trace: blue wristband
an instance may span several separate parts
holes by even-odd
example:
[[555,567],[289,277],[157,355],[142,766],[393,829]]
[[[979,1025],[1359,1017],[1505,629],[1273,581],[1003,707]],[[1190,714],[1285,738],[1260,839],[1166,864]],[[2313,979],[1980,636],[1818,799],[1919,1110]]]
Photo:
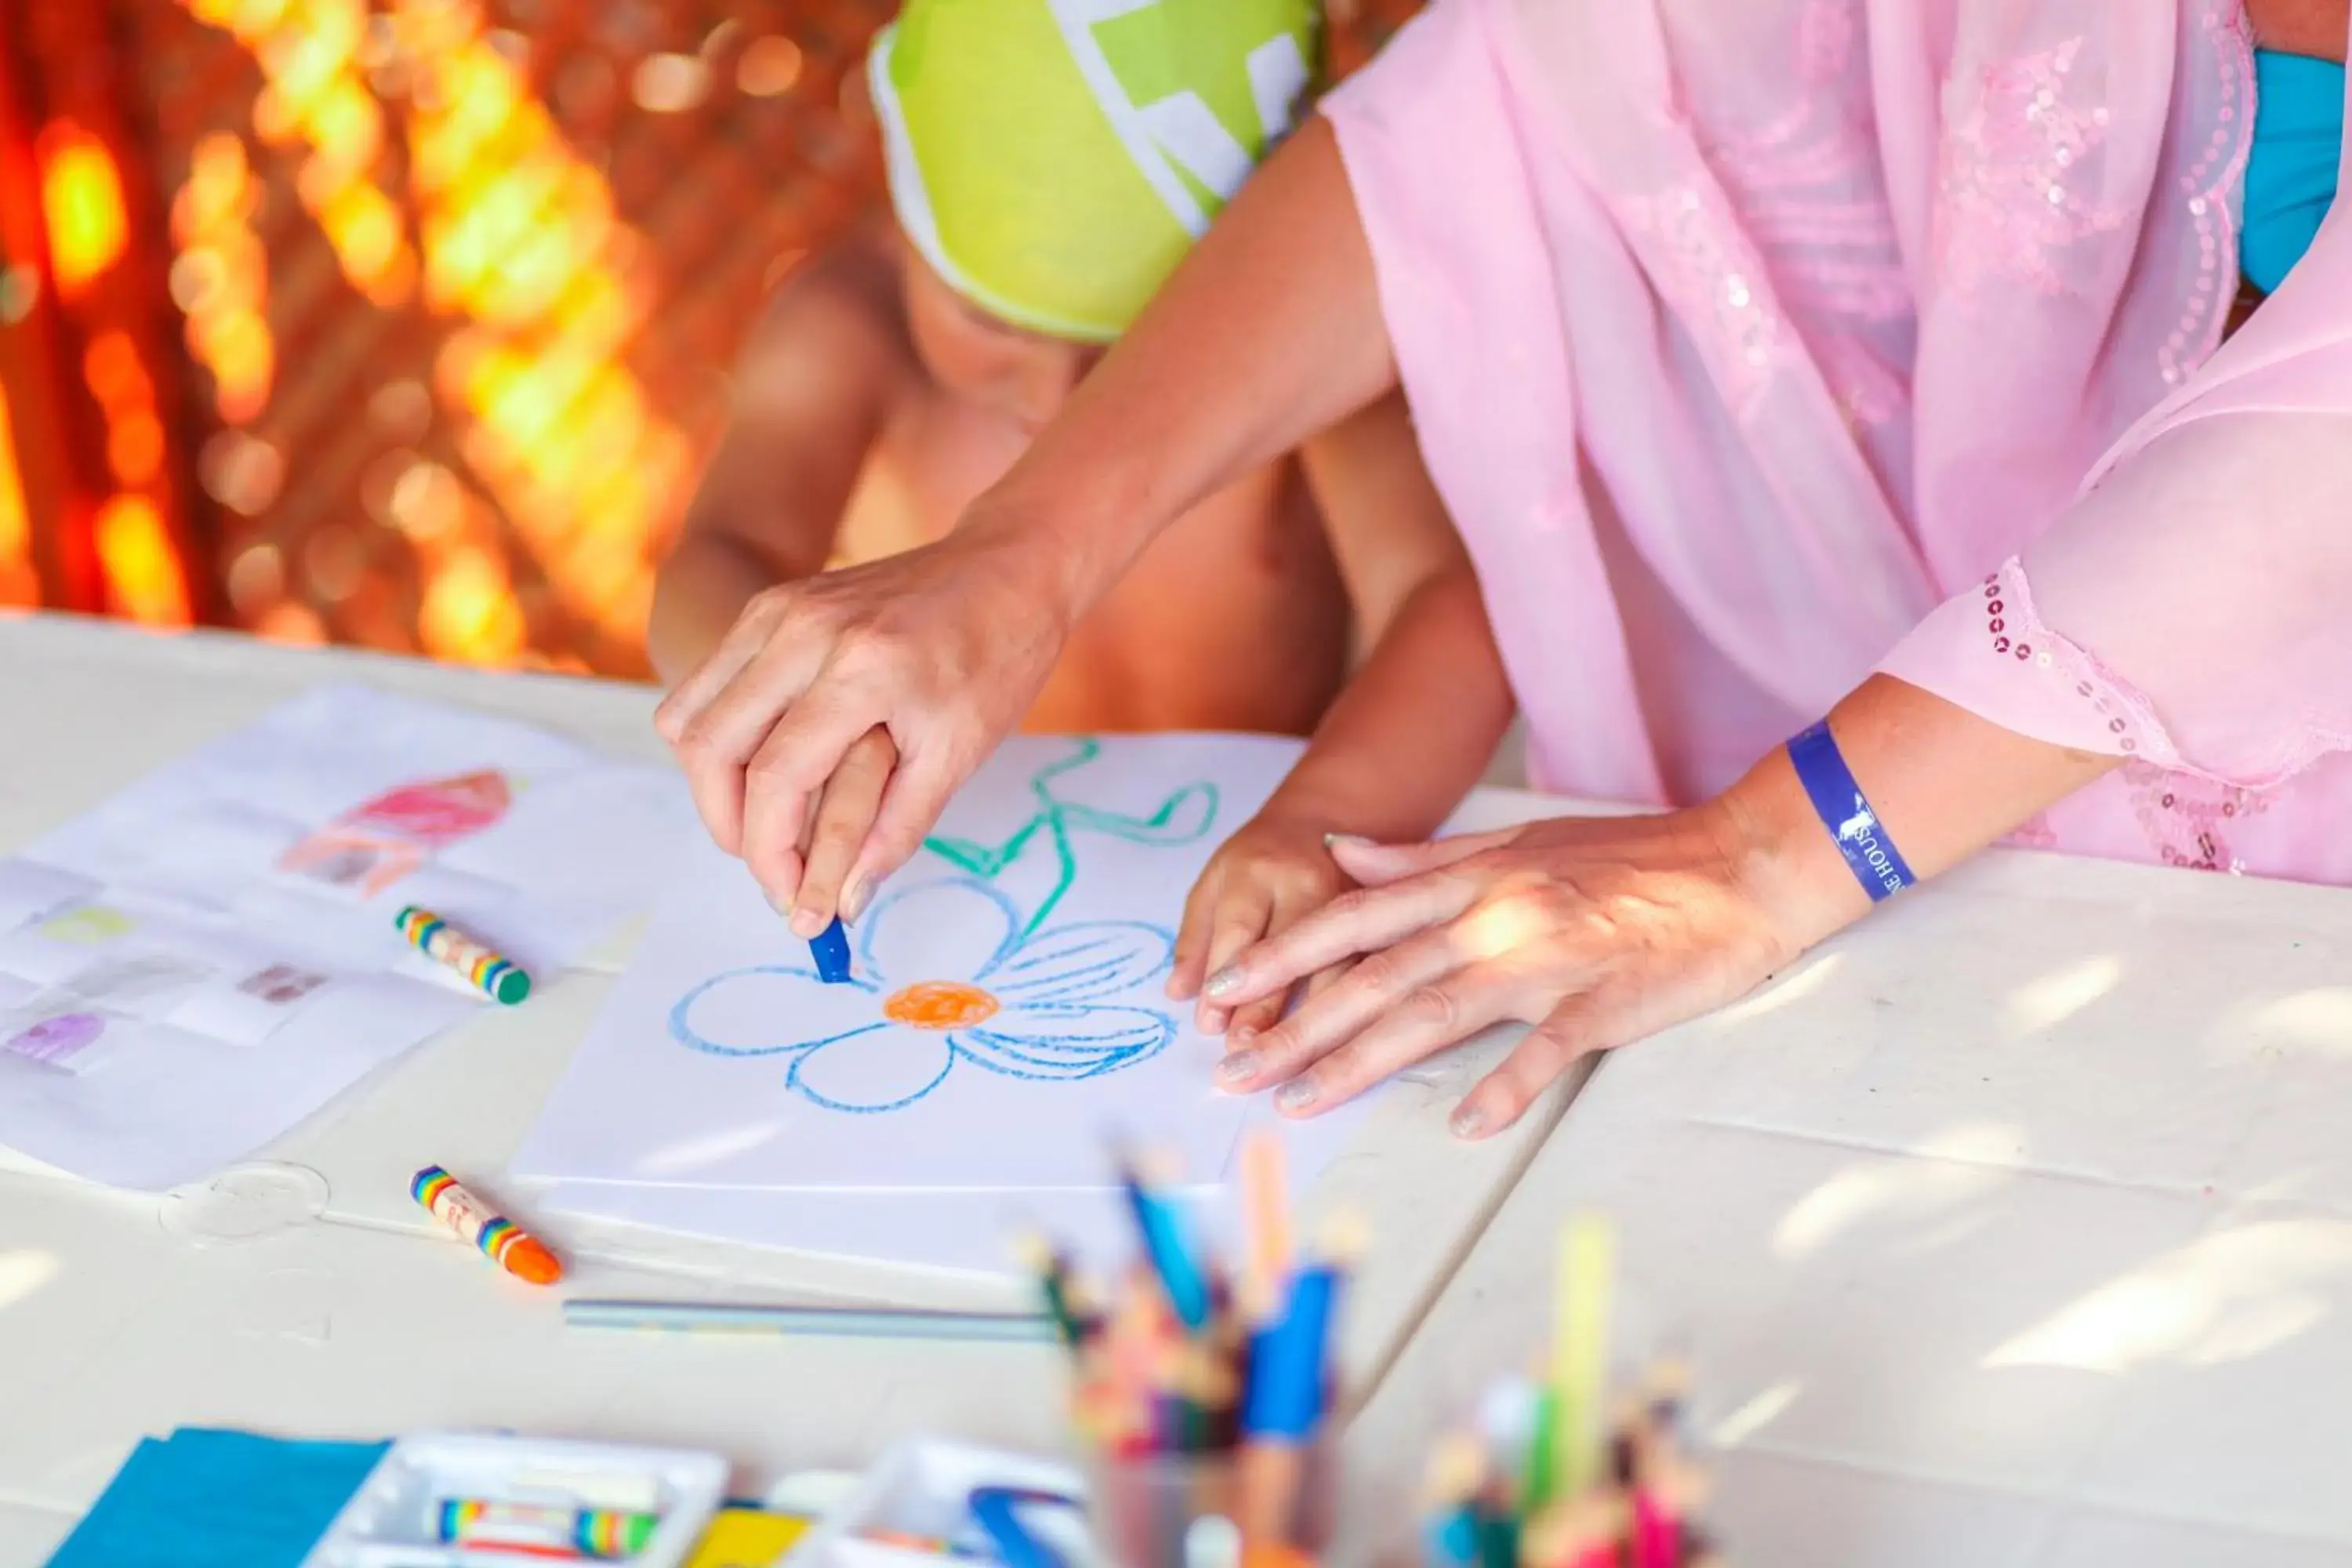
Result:
[[1824,720],[1788,742],[1789,756],[1818,815],[1854,876],[1875,903],[1914,884],[1917,879],[1883,826],[1847,765]]

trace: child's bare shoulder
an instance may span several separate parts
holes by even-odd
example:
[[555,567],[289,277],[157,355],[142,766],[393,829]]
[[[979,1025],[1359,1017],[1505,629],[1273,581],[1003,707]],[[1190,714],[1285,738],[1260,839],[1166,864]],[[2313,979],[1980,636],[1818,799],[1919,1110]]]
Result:
[[813,393],[888,404],[908,390],[919,370],[905,321],[898,242],[895,234],[880,225],[862,225],[839,237],[800,266],[776,289],[739,372],[738,401],[800,400]]

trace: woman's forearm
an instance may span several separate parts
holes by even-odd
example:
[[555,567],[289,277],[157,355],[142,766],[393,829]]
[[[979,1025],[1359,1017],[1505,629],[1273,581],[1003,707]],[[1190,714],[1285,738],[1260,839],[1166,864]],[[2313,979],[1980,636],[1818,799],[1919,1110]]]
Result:
[[1489,628],[1475,576],[1465,567],[1425,580],[1403,599],[1388,631],[1327,714],[1307,752],[1269,801],[1266,814],[1293,813],[1367,837],[1391,842],[1423,838],[1434,831],[1482,775],[1514,713],[1513,697]]
[[1329,124],[1314,116],[1252,178],[1145,310],[1004,479],[972,509],[964,527],[1041,531],[1053,537],[1072,604],[1091,605],[1160,530],[1213,491],[1369,403],[1395,381],[1369,251]]
[[[1831,733],[1885,832],[1920,879],[1931,878],[1970,856],[2118,764],[2119,757],[2080,752],[2029,739],[1894,677],[1874,675],[1832,710]],[[1811,804],[1784,748],[1777,748],[1721,798],[1743,873],[1763,900],[1780,911],[1799,941],[1808,945],[1861,916],[1870,901]]]

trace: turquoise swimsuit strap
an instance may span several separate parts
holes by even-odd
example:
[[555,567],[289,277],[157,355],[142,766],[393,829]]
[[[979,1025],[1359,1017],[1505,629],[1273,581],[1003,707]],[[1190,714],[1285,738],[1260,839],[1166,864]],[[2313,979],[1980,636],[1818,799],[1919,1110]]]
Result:
[[2346,78],[2344,66],[2311,57],[2255,50],[2257,109],[2246,174],[2240,245],[2241,267],[2248,281],[2265,293],[2274,290],[2309,248],[2335,198],[2343,148]]

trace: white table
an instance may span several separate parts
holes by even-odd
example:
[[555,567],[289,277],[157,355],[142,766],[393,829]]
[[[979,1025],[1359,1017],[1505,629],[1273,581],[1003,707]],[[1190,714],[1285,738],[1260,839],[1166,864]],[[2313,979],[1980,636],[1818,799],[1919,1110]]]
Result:
[[[189,1423],[244,1426],[289,1435],[373,1436],[429,1427],[491,1427],[716,1447],[733,1458],[744,1487],[805,1465],[861,1464],[896,1436],[926,1428],[1035,1448],[1062,1444],[1058,1354],[1042,1347],[688,1340],[564,1331],[553,1296],[507,1279],[442,1233],[405,1195],[409,1174],[430,1160],[466,1173],[502,1169],[596,1009],[627,946],[623,941],[512,1011],[492,1009],[390,1066],[261,1153],[318,1170],[331,1190],[322,1220],[257,1241],[199,1247],[159,1226],[156,1202],[0,1164],[0,1565],[37,1562],[69,1516],[89,1506],[139,1436]],[[618,752],[658,760],[648,689],[568,679],[488,675],[341,651],[292,650],[221,636],[162,637],[68,618],[0,616],[0,853],[18,846],[139,775],[318,681],[355,679],[536,722]],[[1311,1195],[1310,1209],[1360,1208],[1382,1242],[1352,1295],[1343,1355],[1364,1386],[1373,1385],[1567,1103],[1559,1090],[1509,1136],[1474,1147],[1454,1143],[1442,1123],[1475,1063],[1456,1060],[1389,1095]],[[551,1219],[543,1228],[575,1261],[571,1281],[583,1294],[661,1296],[698,1289],[1002,1303],[1003,1291],[913,1287],[905,1275],[641,1231]],[[1537,797],[1491,795],[1476,805],[1480,826],[1537,814]]]
[[1744,1004],[1604,1062],[1428,1317],[1350,1435],[1360,1500],[1408,1497],[1429,1441],[1489,1379],[1541,1345],[1561,1218],[1587,1205],[1616,1216],[1632,1324],[1697,1352],[1700,1429],[1723,1442],[1717,1514],[1746,1568],[2305,1568],[2352,1563],[2352,892],[2006,853],[1896,901]]
[[[1469,1066],[1400,1089],[1316,1196],[1369,1209],[1381,1244],[1356,1299],[1348,1356],[1376,1389],[1349,1441],[1358,1541],[1402,1525],[1429,1440],[1496,1373],[1540,1344],[1555,1231],[1565,1212],[1597,1204],[1619,1217],[1633,1319],[1701,1352],[1703,1426],[1727,1440],[1718,1513],[1744,1564],[2206,1568],[2352,1561],[2352,894],[2001,854],[1895,904],[1748,1002],[1606,1063],[1547,1143],[1558,1094],[1512,1138],[1464,1149],[1438,1126]],[[502,1165],[607,985],[621,944],[518,1013],[488,1015],[409,1056],[267,1152],[323,1172],[333,1191],[325,1220],[263,1242],[198,1249],[158,1226],[153,1202],[0,1170],[0,1565],[37,1562],[142,1434],[194,1421],[349,1436],[454,1424],[698,1444],[729,1452],[746,1484],[803,1464],[857,1464],[897,1434],[926,1426],[1033,1447],[1060,1442],[1053,1355],[1020,1347],[687,1342],[564,1335],[549,1302],[436,1234],[402,1186],[424,1158],[487,1172]],[[40,619],[0,619],[0,851],[313,680],[355,677],[546,724],[618,752],[656,758],[646,691]],[[574,1237],[583,1290],[888,1289],[887,1279],[762,1252],[617,1231]],[[1478,807],[1499,822],[1540,804],[1495,795]]]
[[67,1510],[26,1504],[0,1502],[0,1563],[37,1563],[45,1561],[69,1531],[79,1516]]

